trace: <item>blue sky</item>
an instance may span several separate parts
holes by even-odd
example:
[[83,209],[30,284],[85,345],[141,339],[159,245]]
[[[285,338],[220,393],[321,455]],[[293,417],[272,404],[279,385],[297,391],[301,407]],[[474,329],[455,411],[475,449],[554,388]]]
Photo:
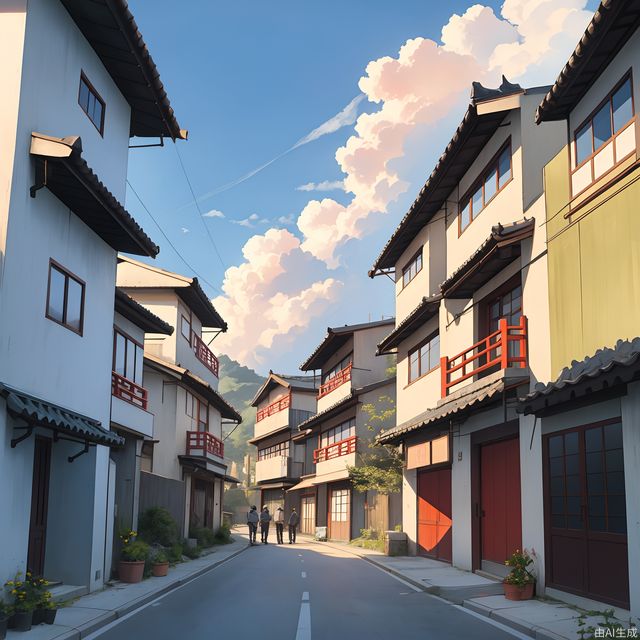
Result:
[[[343,180],[345,176],[334,156],[355,130],[349,125],[296,149],[241,184],[210,197],[203,197],[276,157],[341,110],[362,92],[357,85],[369,62],[387,56],[398,58],[400,48],[411,38],[429,38],[440,44],[441,30],[453,13],[464,15],[473,3],[453,0],[447,3],[369,0],[293,2],[187,2],[176,8],[175,2],[130,0],[130,7],[158,67],[181,126],[189,130],[189,141],[176,143],[202,211],[219,210],[225,217],[202,218],[194,203],[174,147],[130,151],[129,181],[182,255],[213,286],[202,284],[213,299],[221,294],[226,269],[244,263],[243,246],[252,236],[264,234],[269,228],[288,229],[296,238],[305,239],[295,222],[310,199],[328,196],[341,205],[348,205],[353,196],[340,190],[313,192],[296,190],[301,184]],[[434,119],[420,117],[389,166],[406,185],[396,197],[389,199],[386,214],[373,212],[358,223],[358,237],[341,239],[336,250],[338,265],[328,263],[318,250],[300,250],[283,264],[286,271],[261,293],[254,310],[250,296],[239,303],[248,308],[237,320],[233,280],[228,281],[221,310],[227,310],[237,337],[223,346],[226,352],[264,373],[270,368],[291,373],[322,338],[327,326],[387,317],[394,312],[393,285],[387,278],[369,279],[366,272],[427,177],[463,113],[469,92],[454,86],[449,101],[451,115]],[[552,82],[584,27],[586,11],[596,4],[575,0],[554,0],[554,7],[565,5],[573,17],[571,21],[554,17],[548,29],[565,31],[566,41],[547,55]],[[491,28],[481,27],[479,19],[468,20],[470,31],[460,22],[451,38],[451,49],[467,48],[466,39],[486,41],[485,47],[512,40],[512,25],[483,13]],[[327,285],[327,302],[317,293],[304,321],[299,310],[281,312],[298,318],[289,322],[264,301],[280,286],[287,297],[328,279],[342,284]],[[168,244],[131,191],[127,192],[127,207],[161,248],[156,265],[193,276]],[[509,0],[512,21],[522,11],[517,5],[545,4],[547,0]],[[483,80],[497,84],[504,65],[489,71],[482,66]],[[540,20],[523,17],[518,40],[534,42],[525,25]],[[381,105],[362,99],[357,113],[380,111]],[[499,16],[502,2],[484,2]],[[537,80],[532,64],[520,76]],[[203,225],[207,225],[218,249],[218,257]],[[245,347],[254,340],[261,345],[254,350]]]

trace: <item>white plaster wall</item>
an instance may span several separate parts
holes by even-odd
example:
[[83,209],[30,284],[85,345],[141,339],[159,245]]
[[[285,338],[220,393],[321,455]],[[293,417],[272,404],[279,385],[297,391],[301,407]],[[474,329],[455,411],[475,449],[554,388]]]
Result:
[[317,390],[314,390],[310,392],[292,391],[292,396],[291,407],[294,409],[316,413],[317,401]]
[[142,345],[144,345],[144,340],[145,334],[144,330],[120,314],[116,312],[114,314],[114,326]]
[[413,469],[409,470],[405,469],[403,473],[402,492],[402,522],[403,532],[407,533],[409,555],[416,555],[417,551],[417,469]]
[[463,424],[458,434],[454,434],[452,446],[452,549],[452,564],[458,568],[471,571],[472,567],[472,515],[471,492],[471,454],[470,433],[472,429],[471,425]]
[[389,366],[389,358],[376,357],[377,344],[393,330],[394,324],[380,326],[356,331],[354,335],[354,357],[352,375],[352,380],[354,387],[359,388],[384,379],[388,377],[386,371]]

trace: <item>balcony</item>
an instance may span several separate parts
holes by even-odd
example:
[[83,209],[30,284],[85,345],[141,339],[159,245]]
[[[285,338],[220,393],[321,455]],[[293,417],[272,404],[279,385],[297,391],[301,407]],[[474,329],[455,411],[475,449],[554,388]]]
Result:
[[302,472],[302,463],[293,461],[290,456],[275,456],[277,457],[268,458],[257,461],[255,470],[256,478],[256,483],[284,478],[298,478]]
[[147,390],[141,386],[112,371],[111,422],[141,434],[149,438],[153,438],[153,415],[147,411],[148,403]]
[[260,422],[266,418],[271,416],[290,407],[291,403],[291,394],[288,395],[270,404],[266,407],[257,411],[256,422]]
[[341,441],[316,449],[313,454],[314,460],[316,464],[328,461],[333,459],[351,454],[356,454],[357,437],[355,435]]
[[318,392],[317,413],[347,397],[351,391],[352,369],[352,362],[347,367],[337,372],[335,376],[328,380],[318,388]]
[[499,329],[462,352],[450,358],[446,356],[441,357],[441,397],[445,398],[453,387],[472,378],[490,370],[504,370],[510,368],[527,368],[527,318],[522,316],[518,325],[508,325],[506,319],[500,319],[499,324]]
[[189,431],[187,434],[186,453],[190,456],[199,456],[224,459],[224,443],[209,432],[197,431]]
[[204,342],[196,333],[192,331],[191,336],[191,346],[196,357],[201,363],[205,365],[210,372],[218,378],[219,376],[219,361],[213,353]]

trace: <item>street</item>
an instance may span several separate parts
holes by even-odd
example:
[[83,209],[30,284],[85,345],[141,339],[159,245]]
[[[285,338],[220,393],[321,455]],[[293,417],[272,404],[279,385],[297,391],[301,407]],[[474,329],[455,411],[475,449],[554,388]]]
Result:
[[187,634],[190,640],[202,640],[214,637],[244,639],[244,638],[313,640],[342,638],[393,639],[413,638],[497,640],[521,637],[440,599],[421,592],[359,558],[337,548],[311,543],[279,546],[271,543],[250,548],[205,575],[158,599],[142,609],[111,624],[89,637],[102,640],[176,639]]

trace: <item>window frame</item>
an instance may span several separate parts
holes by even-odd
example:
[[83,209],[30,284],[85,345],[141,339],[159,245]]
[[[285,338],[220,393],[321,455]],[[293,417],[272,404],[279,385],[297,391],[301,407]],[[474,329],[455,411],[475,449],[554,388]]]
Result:
[[[45,312],[45,317],[55,323],[73,332],[82,337],[84,328],[85,297],[86,293],[86,282],[52,258],[49,259],[47,292]],[[62,314],[63,320],[61,321],[54,317],[50,313],[51,279],[52,269],[55,269],[63,275],[65,279]],[[68,289],[69,279],[73,280],[81,286],[80,322],[79,330],[66,323],[68,301]]]
[[[464,194],[458,201],[458,213],[457,217],[458,225],[458,238],[470,227],[473,222],[486,208],[510,183],[514,179],[513,170],[513,153],[511,136],[509,136],[479,174],[478,176]],[[500,187],[499,160],[505,149],[509,150],[509,168],[510,178]],[[485,201],[485,185],[486,179],[494,169],[496,172],[496,190],[490,198]],[[481,186],[483,207],[478,213],[474,215],[472,202],[473,196]],[[462,229],[462,211],[468,203],[469,209],[469,223]]]
[[258,450],[258,456],[257,460],[260,461],[280,457],[291,457],[290,452],[290,440],[284,440],[284,441],[268,446]]
[[[112,371],[139,386],[144,387],[143,383],[144,377],[144,345],[140,343],[129,335],[116,326],[114,324],[113,347]],[[116,370],[117,338],[118,334],[125,339],[125,345],[124,364],[125,374],[119,374]],[[127,355],[129,347],[129,343],[132,343],[134,350],[134,377],[130,377],[126,375],[127,371]],[[135,372],[137,368],[137,351],[135,347],[141,348],[142,352],[143,365],[142,372],[142,381],[135,381]]]
[[[106,108],[106,103],[92,84],[83,70],[81,72],[78,93],[78,104],[99,133],[104,138],[104,128]],[[97,125],[84,107],[80,100],[82,87],[83,82],[89,91],[102,106],[100,126]]]
[[[419,353],[424,346],[432,342],[437,336],[439,339],[439,329],[430,334],[427,338],[423,340],[407,352],[407,386],[411,385],[435,370],[440,367],[440,352],[438,356],[437,362],[433,367],[423,373],[420,366],[421,362],[420,356],[418,354],[419,375],[415,378],[411,378],[411,355],[417,352]],[[429,348],[429,353],[431,353],[431,345]]]
[[[186,317],[181,311],[180,331],[181,335],[188,341],[190,346],[192,345],[192,333],[193,331],[192,326],[192,322],[191,317]],[[189,336],[185,336],[183,329],[183,321],[187,322],[189,329]]]
[[[352,417],[330,428],[323,431],[319,434],[319,448],[322,449],[342,442],[356,435],[356,418]],[[338,432],[342,433],[345,429],[345,425],[348,432],[354,431],[352,434],[338,440],[334,439]]]
[[[413,256],[405,265],[402,270],[402,275],[401,279],[402,285],[402,290],[409,286],[409,285],[418,275],[423,269],[424,265],[423,246],[420,247],[420,248]],[[411,269],[412,265],[417,262],[418,258],[420,258],[420,268],[416,270],[415,275],[409,279],[406,283],[406,285],[404,281],[405,273]]]
[[347,355],[330,368],[326,373],[321,376],[322,384],[324,384],[334,378],[339,372],[345,370],[349,365],[353,365],[353,351],[350,351]]
[[[589,162],[592,162],[594,158],[603,148],[617,137],[621,132],[625,130],[636,117],[634,88],[632,68],[629,68],[620,79],[590,113],[587,117],[582,120],[578,126],[574,128],[571,142],[575,164],[570,170],[571,176]],[[614,131],[613,116],[613,95],[629,80],[631,91],[631,95],[632,117],[616,132]],[[593,118],[602,108],[606,103],[609,103],[611,135],[597,150],[594,150],[595,144],[594,137]],[[590,122],[591,128],[591,144],[592,152],[578,164],[578,154],[576,134]],[[614,164],[609,170],[598,179],[600,179],[619,164],[630,156],[633,152],[621,158],[614,158]],[[593,162],[591,168],[591,182],[583,191],[591,187],[596,181],[594,175]],[[575,196],[579,194],[571,194]]]
[[[205,401],[204,401],[187,389],[185,389],[185,414],[193,421],[195,421],[199,432],[209,432],[209,404]],[[200,411],[202,406],[205,406],[206,410],[206,422],[203,423],[200,419]],[[205,429],[200,429],[201,424],[204,424]],[[191,398],[191,403],[189,402],[189,398]],[[189,405],[191,405],[191,409],[189,409]]]

